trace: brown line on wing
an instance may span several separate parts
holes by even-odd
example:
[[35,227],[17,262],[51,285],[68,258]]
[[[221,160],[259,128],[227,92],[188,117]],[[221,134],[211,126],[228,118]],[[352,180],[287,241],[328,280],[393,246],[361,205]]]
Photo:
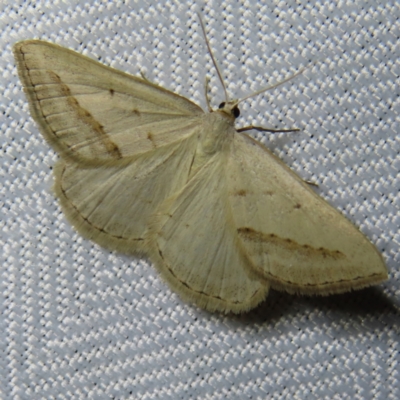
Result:
[[[72,94],[68,86],[62,82],[61,78],[57,74],[52,71],[48,70],[47,72],[53,81],[59,84],[60,89],[63,94],[65,99],[70,107],[76,112],[77,118],[81,120],[84,124],[90,126],[90,127],[100,140],[104,147],[106,151],[112,158],[117,159],[121,159],[122,157],[121,153],[117,145],[113,142],[105,131],[103,126],[85,109],[81,107],[78,101]],[[44,116],[45,118],[48,116]]]

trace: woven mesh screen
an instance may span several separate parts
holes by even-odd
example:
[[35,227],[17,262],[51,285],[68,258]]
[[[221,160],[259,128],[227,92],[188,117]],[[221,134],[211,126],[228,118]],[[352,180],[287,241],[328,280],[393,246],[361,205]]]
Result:
[[[399,237],[400,142],[399,138],[400,10],[398,1],[357,0],[333,1],[231,1],[202,3],[173,1],[55,2],[8,0],[0,4],[1,43],[0,118],[1,133],[0,194],[0,286],[0,399],[136,398],[141,399],[400,399]],[[311,62],[315,62],[305,73],[281,87],[243,103],[237,126],[252,124],[280,128],[301,127],[300,134],[254,134],[303,178],[318,183],[317,192],[355,223],[380,250],[387,261],[391,278],[381,286],[343,295],[310,298],[272,292],[264,304],[247,314],[234,317],[208,313],[184,302],[161,281],[151,264],[144,260],[112,253],[80,237],[66,221],[51,191],[53,165],[58,157],[43,139],[31,117],[17,74],[10,46],[17,41],[35,37],[58,43],[132,74],[145,73],[148,78],[206,107],[203,86],[205,74],[211,75],[211,97],[215,106],[224,98],[202,37],[195,11],[202,11],[211,43],[223,69],[229,92],[236,97],[285,78]]]

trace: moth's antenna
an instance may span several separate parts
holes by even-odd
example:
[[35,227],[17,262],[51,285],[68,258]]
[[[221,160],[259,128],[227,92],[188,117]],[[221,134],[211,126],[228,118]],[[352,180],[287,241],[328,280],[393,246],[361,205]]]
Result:
[[307,69],[311,67],[314,63],[312,63],[307,66],[299,70],[298,72],[291,76],[271,86],[267,87],[255,92],[250,94],[239,100],[238,100],[237,104],[238,104],[250,98],[258,95],[262,93],[273,89],[285,83],[301,74]]
[[213,63],[216,69],[219,78],[224,90],[226,102],[230,101],[229,100],[225,84],[224,83],[220,69],[214,56],[209,43],[206,33],[204,24],[201,17],[199,13],[197,11],[197,13],[200,23],[203,33],[207,47]]

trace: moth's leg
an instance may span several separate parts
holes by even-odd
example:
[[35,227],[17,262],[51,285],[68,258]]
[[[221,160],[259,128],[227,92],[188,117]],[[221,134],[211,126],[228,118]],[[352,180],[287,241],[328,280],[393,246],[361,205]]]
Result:
[[[242,132],[246,131],[251,130],[263,131],[276,133],[281,132],[297,132],[301,130],[297,128],[289,129],[285,129],[279,130],[256,126],[251,125],[241,128],[237,129],[237,132]],[[307,184],[311,186],[318,187],[319,185],[314,182],[307,180],[302,180]]]
[[307,184],[311,186],[318,187],[320,186],[316,183],[315,182],[303,179],[303,181]]
[[205,96],[207,104],[208,109],[211,113],[212,111],[212,109],[209,98],[208,99],[208,94],[209,80],[208,76],[205,76],[205,83],[204,87],[205,91]]
[[301,130],[297,128],[289,129],[273,129],[257,126],[251,125],[241,128],[237,129],[237,132],[243,132],[251,130],[263,131],[268,132],[278,133],[279,132],[297,132]]
[[140,74],[143,80],[148,81],[146,82],[152,83],[146,76],[144,72],[143,72],[141,69]]

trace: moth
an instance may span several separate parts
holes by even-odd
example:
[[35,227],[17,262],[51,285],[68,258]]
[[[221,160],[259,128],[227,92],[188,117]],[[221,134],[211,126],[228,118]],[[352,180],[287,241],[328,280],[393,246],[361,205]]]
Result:
[[234,129],[240,103],[277,85],[264,89],[238,100],[228,96],[219,68],[206,38],[208,48],[225,93],[225,101],[216,109],[212,109],[206,94],[209,111],[205,112],[195,103],[140,77],[128,75],[63,47],[40,40],[28,40],[16,43],[13,48],[19,76],[24,88],[32,115],[44,137],[60,157],[54,169],[56,194],[67,219],[85,237],[109,249],[129,254],[144,255],[150,258],[165,281],[185,299],[211,311],[240,313],[252,309],[265,299],[270,288],[299,294],[322,295],[344,292],[376,284],[387,279],[387,269],[379,252],[357,228],[313,191],[308,185],[265,147],[244,132],[253,128],[269,131],[265,128],[249,127]]

